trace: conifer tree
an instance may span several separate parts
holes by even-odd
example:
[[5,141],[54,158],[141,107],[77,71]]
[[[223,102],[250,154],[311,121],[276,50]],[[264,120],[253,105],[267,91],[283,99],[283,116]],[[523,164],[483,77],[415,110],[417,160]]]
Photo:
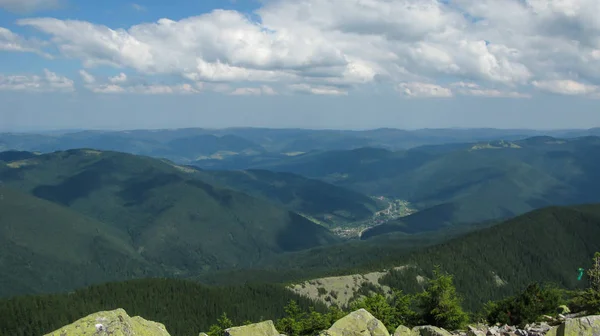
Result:
[[458,295],[451,275],[442,273],[437,265],[434,270],[434,275],[427,285],[425,291],[417,295],[418,306],[421,310],[423,320],[427,324],[454,330],[464,327],[468,321],[468,314],[464,312],[461,306],[461,299]]

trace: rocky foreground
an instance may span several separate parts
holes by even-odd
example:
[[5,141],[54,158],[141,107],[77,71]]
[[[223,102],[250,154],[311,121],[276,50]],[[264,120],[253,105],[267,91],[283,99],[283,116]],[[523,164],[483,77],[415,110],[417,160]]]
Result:
[[[411,329],[400,325],[392,335],[387,330],[384,324],[364,309],[360,309],[349,314],[336,322],[327,330],[322,331],[319,336],[480,336],[600,336],[600,315],[568,318],[554,326],[544,323],[529,325],[522,329],[509,326],[471,326],[465,331],[449,331],[433,326],[419,326]],[[140,317],[130,317],[122,308],[111,311],[105,311],[92,314],[44,336],[74,336],[78,335],[113,336],[171,336],[163,324],[146,320]],[[230,328],[224,331],[224,336],[281,336],[271,320],[249,325]],[[208,336],[200,332],[199,336]]]

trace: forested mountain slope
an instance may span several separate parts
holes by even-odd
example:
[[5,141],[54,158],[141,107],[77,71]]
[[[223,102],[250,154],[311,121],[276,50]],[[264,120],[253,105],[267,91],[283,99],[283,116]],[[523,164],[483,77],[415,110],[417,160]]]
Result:
[[[89,150],[71,150],[41,155],[0,165],[0,179],[6,194],[0,218],[0,228],[9,233],[19,226],[18,235],[6,235],[8,249],[16,260],[28,260],[27,254],[44,242],[45,237],[37,233],[77,224],[83,230],[81,241],[91,240],[109,250],[104,261],[110,263],[114,257],[127,253],[132,254],[161,272],[173,276],[182,276],[210,270],[251,266],[272,255],[338,242],[338,238],[324,228],[294,213],[270,203],[233,190],[216,187],[195,177],[196,171],[151,158],[120,153]],[[77,249],[83,246],[66,244],[64,248],[66,260],[57,260],[66,269],[57,269],[53,276],[69,277],[69,263],[77,267],[77,258],[85,258],[80,262],[96,264],[100,259],[88,259]],[[27,271],[27,263],[16,263],[7,270],[16,274]],[[31,210],[38,207],[48,208],[44,217]],[[51,231],[50,241],[59,242],[59,231]],[[41,286],[20,288],[20,292],[35,291]],[[2,281],[18,282],[18,278],[10,277]],[[63,282],[66,289],[77,280]],[[85,277],[78,280],[80,286],[87,283]],[[60,285],[62,277],[49,281]],[[113,277],[112,268],[107,270],[107,278]],[[28,279],[13,285],[26,286]],[[44,255],[45,260],[53,260],[54,255]],[[110,243],[104,244],[96,239],[105,239]],[[52,229],[49,225],[62,225]],[[28,223],[26,228],[18,223]],[[24,196],[7,197],[12,194]]]
[[307,215],[327,226],[331,227],[369,219],[373,216],[375,212],[387,206],[370,197],[352,190],[336,186],[319,180],[309,179],[299,175],[288,173],[280,173],[263,170],[231,171],[217,171],[206,170],[198,172],[204,180],[227,186],[232,188],[286,207],[298,213]]
[[549,137],[538,137],[517,141],[496,141],[481,143],[440,145],[395,152],[372,148],[365,148],[348,151],[318,152],[297,156],[281,162],[260,166],[266,169],[289,172],[320,179],[370,195],[382,195],[406,200],[419,210],[429,209],[430,217],[440,219],[438,224],[423,223],[430,227],[440,227],[446,223],[469,223],[511,217],[544,206],[587,203],[600,201],[600,195],[596,191],[600,185],[600,172],[597,168],[600,164],[600,150],[600,138],[591,136],[571,139],[557,139]]

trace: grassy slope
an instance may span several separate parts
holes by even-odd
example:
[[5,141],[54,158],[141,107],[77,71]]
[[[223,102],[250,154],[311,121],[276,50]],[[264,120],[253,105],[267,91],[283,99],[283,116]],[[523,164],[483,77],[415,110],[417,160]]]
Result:
[[367,196],[351,190],[335,186],[318,180],[310,179],[292,173],[278,173],[265,170],[250,170],[246,171],[205,171],[201,172],[206,181],[222,184],[286,207],[293,211],[308,215],[329,226],[342,225],[346,223],[369,219],[381,206],[378,202]]
[[[298,215],[266,202],[232,190],[217,188],[195,177],[195,172],[154,159],[112,152],[102,152],[86,150],[73,150],[43,155],[23,161],[15,161],[0,169],[0,174],[5,186],[23,191],[65,207],[87,217],[103,223],[125,237],[132,248],[151,264],[159,265],[170,275],[182,275],[223,268],[250,266],[270,256],[288,251],[294,251],[339,241],[330,232]],[[15,210],[14,221],[20,221],[27,213]],[[44,225],[44,221],[32,221],[32,235],[36,226]],[[43,239],[36,235],[33,239]]]

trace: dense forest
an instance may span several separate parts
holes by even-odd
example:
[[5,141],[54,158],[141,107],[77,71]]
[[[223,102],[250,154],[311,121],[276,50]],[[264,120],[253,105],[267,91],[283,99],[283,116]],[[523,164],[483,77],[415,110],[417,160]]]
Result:
[[94,312],[119,308],[123,308],[132,316],[136,315],[165,324],[172,335],[196,335],[199,331],[206,330],[224,313],[231,317],[233,323],[238,325],[248,321],[259,321],[265,319],[275,319],[285,316],[284,306],[292,299],[304,310],[313,307],[318,311],[326,311],[325,306],[295,294],[279,285],[255,285],[220,287],[209,287],[190,281],[167,279],[144,279],[93,286],[67,293],[60,294],[18,297],[0,300],[0,335],[23,336],[40,335],[52,331]]
[[0,300],[0,316],[4,317],[0,323],[0,334],[19,336],[43,334],[57,329],[94,312],[123,308],[132,316],[139,316],[164,324],[173,336],[193,335],[204,329],[211,336],[221,336],[224,329],[232,326],[267,320],[275,320],[278,331],[291,336],[314,335],[325,329],[348,312],[363,308],[370,312],[392,332],[398,326],[433,325],[452,330],[460,329],[473,322],[502,323],[521,325],[535,321],[545,314],[554,315],[560,305],[566,305],[566,309],[591,313],[600,313],[600,253],[596,253],[587,271],[587,275],[582,290],[567,291],[554,285],[542,285],[536,282],[529,285],[513,296],[494,302],[488,301],[482,310],[470,312],[463,308],[463,297],[456,289],[453,276],[437,267],[432,270],[432,278],[423,283],[423,289],[410,295],[398,289],[386,294],[376,290],[364,292],[344,307],[332,306],[328,308],[323,305],[293,294],[279,285],[250,285],[234,287],[207,287],[190,281],[159,279],[139,280],[95,286],[65,294],[20,297]]

